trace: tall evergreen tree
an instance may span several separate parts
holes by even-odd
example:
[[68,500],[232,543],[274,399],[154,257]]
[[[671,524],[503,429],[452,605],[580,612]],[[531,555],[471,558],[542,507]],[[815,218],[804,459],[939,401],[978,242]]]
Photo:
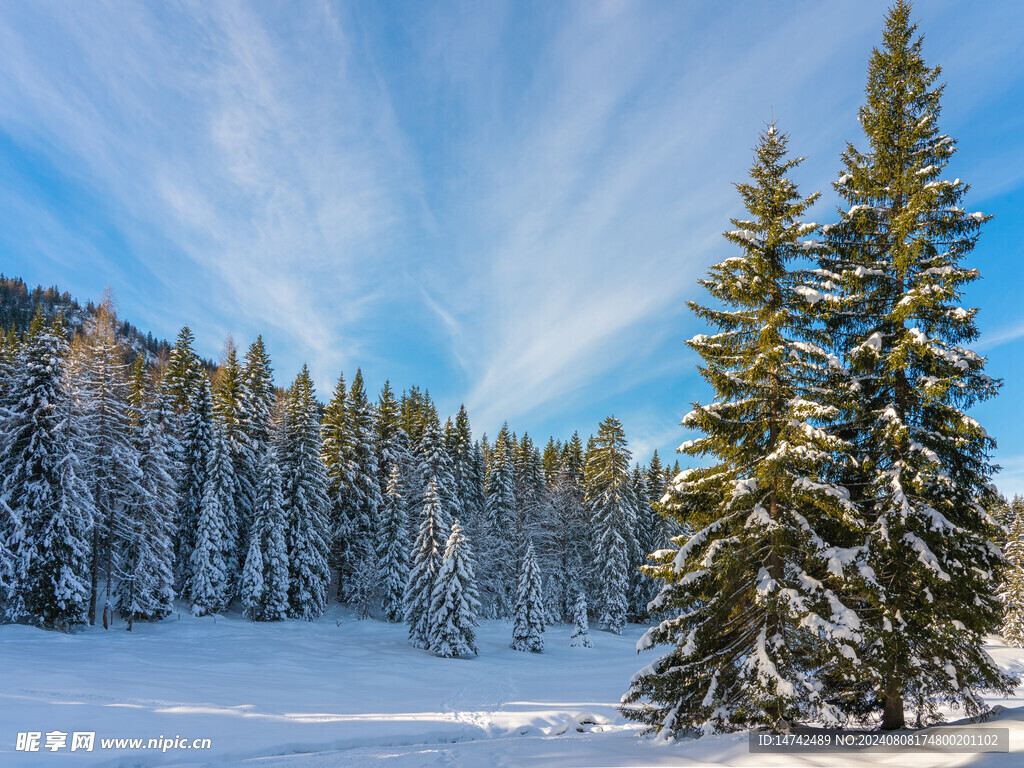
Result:
[[282,444],[283,453],[281,462],[286,522],[289,571],[289,613],[290,617],[310,620],[321,615],[326,607],[330,578],[329,567],[327,473],[321,457],[322,452],[318,406],[308,368],[304,366],[290,390],[286,402]]
[[563,447],[560,441],[556,441],[552,435],[542,452],[541,463],[545,486],[550,486],[556,479],[563,466],[562,457]]
[[904,700],[918,701],[918,720],[936,717],[939,704],[962,706],[971,715],[985,707],[980,690],[1006,690],[1010,682],[982,649],[984,635],[998,627],[1002,609],[992,590],[1000,559],[988,544],[996,536],[983,511],[990,504],[993,441],[966,410],[996,394],[999,383],[984,373],[984,359],[964,345],[977,339],[976,309],[962,307],[963,290],[978,277],[978,271],[963,265],[988,217],[961,208],[968,185],[941,177],[957,146],[953,138],[940,133],[940,68],[926,66],[909,1],[897,0],[887,16],[882,45],[872,52],[860,121],[868,146],[863,152],[849,144],[842,157],[844,169],[834,187],[848,207],[828,233],[829,250],[820,265],[832,291],[831,324],[838,348],[856,383],[853,406],[845,414],[844,433],[853,444],[856,462],[846,481],[868,527],[867,562],[877,577],[864,597],[864,675],[870,675],[884,730],[904,726]]
[[[401,463],[402,459],[397,452],[408,450],[408,439],[404,434],[399,403],[395,397],[389,381],[385,381],[379,394],[376,406],[376,417],[374,421],[375,440],[377,452],[378,471],[381,478],[382,493],[386,492],[386,488],[391,475],[391,466],[395,463]],[[396,445],[399,431],[403,432],[403,440],[401,446]]]
[[351,586],[359,592],[363,606],[367,610],[377,590],[377,548],[380,510],[383,503],[379,479],[373,407],[368,400],[361,371],[357,369],[349,394],[347,417],[352,442],[353,462],[352,468],[351,489],[356,511],[355,518],[357,525],[353,531],[357,553],[357,564],[354,582]]
[[277,459],[277,451],[272,445],[264,454],[260,466],[261,483],[258,492],[256,510],[253,519],[243,576],[242,595],[244,613],[254,621],[277,621],[287,618],[289,605],[289,581],[288,552],[286,540],[287,530],[281,474]]
[[75,395],[80,457],[83,467],[83,480],[87,477],[96,509],[95,523],[92,527],[89,617],[90,624],[95,624],[99,574],[103,574],[106,588],[103,609],[103,627],[109,626],[112,611],[111,594],[114,579],[113,544],[120,515],[140,492],[141,477],[138,454],[131,440],[133,430],[128,405],[128,379],[127,352],[117,333],[118,324],[111,299],[108,295],[87,322],[75,347],[76,364],[69,384]]
[[407,436],[411,446],[417,446],[421,441],[423,433],[429,421],[432,408],[428,393],[421,392],[419,388],[415,385],[404,391],[400,401],[401,425]]
[[629,565],[639,559],[635,533],[636,505],[629,468],[631,456],[621,423],[613,417],[608,417],[600,424],[598,434],[587,454],[584,474],[586,501],[594,531],[595,547],[592,554],[597,575],[597,609],[600,613],[600,624],[604,628],[619,635],[625,626],[628,606]]
[[182,452],[178,482],[178,532],[175,538],[176,552],[176,580],[180,587],[179,592],[184,599],[190,600],[191,566],[203,500],[207,485],[210,456],[213,450],[215,426],[208,378],[204,374],[197,381],[184,416],[180,443]]
[[66,345],[62,324],[47,329],[40,310],[34,318],[19,356],[0,437],[0,479],[7,554],[5,607],[8,620],[22,619],[45,628],[66,630],[83,623],[87,617],[89,549],[86,536],[93,523],[94,505],[74,449],[74,415],[62,375]]
[[1005,548],[1006,568],[1001,585],[999,596],[1004,606],[1004,613],[1001,634],[1008,645],[1024,649],[1024,501],[1018,496],[1010,508],[1011,518],[1007,527],[1007,542]]
[[185,591],[192,604],[192,615],[200,616],[220,613],[227,607],[232,595],[232,573],[231,560],[234,554],[235,482],[230,450],[222,425],[215,423],[207,465],[205,481],[194,534],[194,546],[190,554],[188,583]]
[[591,543],[587,516],[585,512],[581,479],[568,465],[562,464],[545,492],[546,504],[550,510],[551,522],[545,542],[551,566],[547,579],[547,595],[550,602],[549,608],[561,619],[571,622],[578,591],[584,578],[583,567],[584,559],[589,559]]
[[165,416],[161,411],[163,404],[159,399],[149,397],[146,389],[144,360],[140,356],[135,363],[130,402],[135,415],[133,442],[137,453],[141,479],[135,496],[127,506],[115,533],[115,545],[118,550],[118,581],[115,598],[115,608],[128,623],[127,629],[131,631],[135,620],[158,620],[170,614],[173,608],[174,592],[173,553],[174,515],[177,504],[177,489],[171,474],[173,467],[164,430]]
[[468,463],[462,467],[461,489],[464,513],[467,517],[466,527],[474,541],[479,541],[483,531],[486,507],[485,476],[485,462],[480,441],[475,441],[470,449]]
[[445,520],[440,489],[436,480],[431,479],[427,486],[421,511],[419,528],[413,547],[411,568],[404,599],[404,618],[409,627],[410,641],[415,647],[429,649],[432,633],[430,605],[434,587],[441,564],[444,548],[450,532]]
[[423,430],[418,449],[420,475],[425,482],[435,481],[438,487],[439,496],[446,518],[445,525],[449,524],[458,511],[458,490],[451,461],[438,422],[429,418]]
[[234,483],[232,504],[233,516],[229,523],[229,542],[233,547],[228,559],[230,579],[234,583],[240,574],[248,548],[248,536],[254,511],[259,480],[259,460],[256,448],[251,441],[253,414],[249,412],[253,400],[248,396],[245,373],[238,361],[233,341],[229,337],[226,347],[226,351],[212,388],[213,410],[223,434],[231,463]]
[[12,393],[17,367],[17,362],[20,349],[20,344],[16,333],[13,328],[5,329],[0,328],[0,409],[10,405]]
[[455,519],[445,547],[444,555],[432,589],[430,611],[430,649],[435,655],[443,657],[456,657],[478,652],[475,639],[479,605],[471,548]]
[[242,385],[239,390],[243,403],[243,411],[248,415],[243,425],[254,454],[258,459],[263,456],[270,445],[272,432],[272,417],[276,404],[276,393],[270,359],[261,336],[257,337],[247,351],[242,372]]
[[582,483],[584,463],[584,454],[582,442],[577,431],[573,434],[572,438],[565,443],[562,450],[561,463],[564,470],[573,478]]
[[391,474],[384,499],[381,517],[381,524],[377,560],[380,564],[381,574],[382,607],[384,618],[391,622],[400,622],[404,615],[404,598],[405,588],[409,578],[409,533],[407,513],[402,494],[399,465],[391,464]]
[[656,449],[647,468],[646,477],[647,497],[648,507],[652,513],[648,522],[651,548],[647,550],[642,550],[645,554],[669,546],[670,539],[678,532],[678,526],[668,514],[662,513],[660,505],[670,482],[670,472],[663,465]]
[[529,435],[525,431],[515,450],[514,461],[516,512],[515,541],[517,548],[517,562],[522,556],[527,541],[532,541],[539,546],[538,563],[543,577],[550,572],[550,564],[547,560],[544,544],[550,522],[550,508],[543,497],[544,483],[540,454]]
[[837,717],[817,689],[818,675],[840,671],[860,641],[860,622],[842,597],[857,586],[858,548],[838,549],[859,522],[845,489],[827,480],[836,473],[833,458],[844,446],[824,428],[836,410],[827,401],[832,373],[810,310],[820,299],[807,284],[807,272],[789,267],[816,243],[800,239],[817,228],[800,220],[817,195],[802,198],[788,174],[801,160],[786,158],[787,137],[770,124],[756,147],[750,182],[736,185],[750,217],[731,220],[735,228],[724,236],[742,252],[714,266],[702,284],[725,308],[689,304],[717,333],[696,336],[687,343],[706,361],[699,371],[715,389],[715,403],[695,406],[682,423],[704,434],[680,447],[689,454],[714,456],[719,462],[709,468],[688,470],[674,483],[668,508],[696,527],[694,534],[657,558],[658,565],[648,570],[665,584],[653,605],[673,616],[648,632],[638,648],[668,643],[672,649],[635,679],[624,701],[650,700],[647,706],[625,712],[668,737],[694,730],[727,730],[756,724],[782,729],[805,719],[832,721]]
[[325,410],[322,425],[323,447],[323,461],[327,471],[328,485],[330,536],[330,563],[338,571],[338,600],[346,600],[350,597],[354,578],[359,559],[359,549],[360,507],[355,482],[357,469],[356,465],[355,442],[349,413],[348,390],[343,374],[341,374]]
[[653,521],[654,513],[648,502],[649,492],[647,484],[647,476],[636,463],[633,470],[631,479],[635,506],[635,535],[637,542],[637,548],[634,560],[628,566],[629,577],[628,594],[628,615],[631,621],[641,621],[647,617],[647,605],[656,590],[653,581],[642,574],[640,567],[644,562],[646,555],[655,551]]
[[164,375],[164,387],[174,411],[179,416],[187,412],[191,406],[194,389],[205,376],[200,359],[194,350],[194,337],[188,326],[184,326],[179,333],[175,344],[170,353]]
[[517,596],[513,613],[513,638],[510,646],[513,650],[539,653],[543,652],[543,633],[545,629],[545,611],[543,603],[541,580],[532,544],[528,544],[523,557],[518,579]]
[[514,458],[511,437],[506,423],[499,432],[491,452],[490,470],[487,478],[485,519],[480,528],[482,535],[482,561],[485,565],[482,576],[483,589],[486,607],[491,617],[510,616],[515,598],[512,592],[516,571],[516,512]]
[[474,455],[475,450],[468,413],[464,405],[461,405],[455,419],[452,441],[449,451],[452,461],[462,521],[466,530],[472,530],[483,513],[484,507],[484,497],[483,478]]

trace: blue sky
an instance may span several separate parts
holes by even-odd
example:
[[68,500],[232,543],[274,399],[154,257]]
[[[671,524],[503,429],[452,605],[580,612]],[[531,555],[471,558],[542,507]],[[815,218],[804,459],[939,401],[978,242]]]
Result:
[[[687,435],[678,423],[692,401],[711,397],[683,341],[704,328],[685,308],[707,266],[732,253],[721,233],[742,209],[732,184],[745,179],[758,133],[772,114],[791,136],[791,150],[808,158],[795,175],[803,192],[824,191],[812,218],[833,221],[839,154],[848,139],[863,147],[857,120],[870,48],[879,42],[886,2],[447,2],[329,3],[4,3],[0,19],[0,271],[95,299],[110,284],[123,317],[168,339],[188,322],[204,355],[217,358],[229,333],[243,347],[262,332],[283,385],[307,362],[324,397],[342,369],[348,379],[360,365],[373,392],[389,377],[398,391],[414,383],[429,388],[444,414],[466,402],[475,431],[493,434],[504,420],[539,439],[589,432],[610,412],[622,419],[635,451],[645,459],[655,447],[668,458]],[[998,441],[1002,490],[1024,492],[1021,356],[1024,352],[1020,223],[1024,186],[1024,3],[928,1],[916,7],[928,63],[942,65],[947,86],[940,128],[960,141],[948,173],[972,184],[966,206],[995,215],[970,261],[983,275],[967,297],[977,307],[990,372],[1006,380],[1000,397],[975,413]]]

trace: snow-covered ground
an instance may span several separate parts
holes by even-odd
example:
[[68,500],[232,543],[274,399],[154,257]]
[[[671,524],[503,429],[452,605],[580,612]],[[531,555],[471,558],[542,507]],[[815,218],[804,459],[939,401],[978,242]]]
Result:
[[[748,754],[746,735],[729,735],[658,746],[619,716],[615,706],[631,675],[654,655],[636,656],[634,644],[645,628],[630,626],[621,637],[593,630],[594,649],[569,649],[570,626],[554,626],[547,631],[543,656],[509,650],[510,624],[484,621],[479,633],[480,656],[467,659],[439,659],[407,645],[405,626],[358,620],[337,605],[324,618],[312,623],[253,624],[235,615],[197,619],[182,613],[155,625],[138,624],[130,634],[119,624],[109,631],[93,628],[70,636],[21,626],[0,626],[0,766],[129,766],[233,764],[263,768],[318,768],[330,766],[638,766],[642,765],[833,766],[1014,766],[1024,761],[1024,687],[1012,698],[992,701],[1009,708],[997,724],[1011,728],[1011,754],[960,754],[780,755]],[[17,732],[96,732],[94,751],[15,752]],[[211,738],[212,749],[199,751],[102,750],[100,738],[144,738]],[[1000,663],[1018,673],[1024,672],[1024,652],[995,646],[990,650]]]

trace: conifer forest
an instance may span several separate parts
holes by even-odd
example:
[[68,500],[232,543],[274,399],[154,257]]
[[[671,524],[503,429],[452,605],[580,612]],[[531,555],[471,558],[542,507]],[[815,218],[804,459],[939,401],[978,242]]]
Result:
[[[510,418],[488,435],[465,405],[447,413],[431,395],[430,375],[396,388],[380,369],[372,392],[359,365],[330,373],[334,388],[317,390],[319,369],[283,370],[265,334],[204,358],[220,341],[192,320],[166,342],[119,313],[117,283],[95,303],[55,288],[33,288],[20,276],[0,277],[0,739],[0,764],[36,766],[62,749],[50,732],[96,731],[96,750],[67,756],[66,765],[194,765],[267,759],[266,765],[756,765],[747,738],[808,727],[869,734],[909,733],[945,723],[1009,729],[1004,755],[905,753],[906,765],[1013,764],[1024,743],[1024,498],[1003,488],[995,440],[978,414],[1007,384],[991,372],[973,300],[989,214],[972,210],[974,191],[948,171],[959,143],[944,131],[943,92],[958,73],[937,66],[913,4],[898,0],[877,21],[865,75],[858,114],[841,116],[845,142],[826,195],[797,185],[805,158],[785,114],[750,118],[750,169],[718,212],[713,264],[688,295],[688,315],[702,331],[677,351],[697,363],[697,402],[679,404],[678,455],[637,450],[615,414],[565,434],[529,434]],[[213,740],[208,754],[130,744],[99,746],[103,736],[183,737]],[[790,755],[800,765],[867,765],[871,753]]]

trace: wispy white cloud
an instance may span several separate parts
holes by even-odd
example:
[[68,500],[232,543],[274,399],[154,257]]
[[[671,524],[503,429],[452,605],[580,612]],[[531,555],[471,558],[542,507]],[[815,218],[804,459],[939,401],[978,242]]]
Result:
[[971,346],[978,351],[987,351],[1004,344],[1012,342],[1024,337],[1024,322],[1018,322],[994,330],[990,333],[983,334],[977,343]]
[[[742,178],[750,147],[771,111],[767,93],[787,104],[808,87],[808,73],[782,78],[761,63],[781,59],[782,41],[799,25],[831,27],[821,11],[783,25],[777,40],[766,35],[755,45],[701,46],[700,39],[729,40],[726,29],[745,23],[740,15],[723,14],[710,23],[698,8],[683,9],[607,3],[575,6],[529,65],[535,75],[504,116],[482,115],[479,130],[470,134],[460,150],[490,183],[471,189],[476,201],[463,203],[487,234],[483,250],[458,264],[469,280],[448,285],[447,296],[458,326],[451,328],[458,346],[472,350],[477,369],[468,402],[487,424],[509,413],[526,413],[596,378],[606,376],[632,358],[645,335],[664,335],[662,326],[722,248],[720,235],[737,203],[730,181]],[[815,38],[787,57],[799,74],[802,63],[827,58],[837,39]],[[838,27],[853,36],[861,29],[847,24]],[[689,42],[695,46],[691,52],[678,52]],[[528,104],[526,116],[515,110]]]
[[[360,67],[361,54],[345,27],[327,6],[304,6],[304,13],[276,18],[238,3],[169,6],[96,4],[38,9],[0,19],[0,44],[5,50],[6,86],[0,86],[0,122],[21,141],[51,156],[64,172],[79,176],[108,201],[112,215],[129,234],[140,222],[185,262],[154,271],[172,295],[183,298],[182,317],[201,325],[218,325],[213,319],[233,318],[242,331],[278,330],[325,374],[360,353],[361,337],[352,330],[378,297],[394,255],[389,252],[389,230],[403,219],[410,179],[416,175],[394,121],[387,90]],[[154,254],[136,251],[133,258],[151,263]]]
[[[744,179],[757,133],[772,112],[793,136],[792,150],[811,156],[796,178],[806,192],[829,187],[843,143],[854,132],[868,51],[877,41],[887,1],[789,4],[786,9],[734,4],[591,2],[523,5],[517,2],[410,3],[398,12],[319,1],[281,7],[230,0],[212,4],[7,4],[0,13],[0,130],[78,187],[123,243],[118,255],[56,204],[8,189],[8,215],[41,234],[23,249],[47,259],[61,284],[79,261],[105,273],[96,283],[114,282],[130,319],[171,336],[182,321],[193,323],[211,355],[230,331],[242,342],[259,331],[268,336],[284,382],[302,360],[311,363],[322,393],[344,368],[373,361],[381,378],[418,355],[446,368],[416,379],[451,407],[465,399],[478,426],[552,416],[551,409],[579,398],[606,406],[608,392],[626,399],[670,369],[685,377],[681,339],[698,329],[681,304],[700,293],[695,280],[730,248],[719,236],[740,206],[731,182]],[[958,5],[939,1],[919,10],[942,24],[929,55],[979,76],[1013,57],[1016,44],[1006,17],[993,45],[991,23],[979,15],[960,25]],[[679,402],[617,407],[635,425],[638,453],[677,443]],[[998,97],[1013,72],[949,95],[972,108]],[[988,348],[1024,333],[1010,326],[982,342]]]

